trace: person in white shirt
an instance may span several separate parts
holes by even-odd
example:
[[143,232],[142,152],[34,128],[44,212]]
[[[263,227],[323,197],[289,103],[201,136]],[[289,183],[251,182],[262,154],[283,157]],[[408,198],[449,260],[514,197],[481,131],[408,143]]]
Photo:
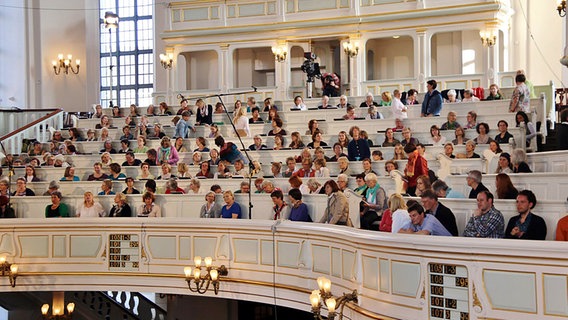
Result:
[[76,214],[77,217],[85,218],[96,217],[102,217],[106,215],[105,211],[100,203],[94,201],[94,196],[92,192],[88,191],[84,193],[84,202],[80,205]]
[[473,95],[473,91],[471,89],[467,89],[465,90],[464,91],[464,96],[462,100],[462,102],[477,102],[481,100]]
[[291,110],[299,110],[306,111],[307,109],[306,105],[305,105],[301,96],[296,96],[294,99],[294,104],[291,108]]
[[339,104],[337,104],[337,108],[348,108],[346,107],[351,106],[351,104],[347,102],[347,98],[346,95],[341,95],[339,99]]
[[250,128],[248,119],[246,116],[246,109],[242,107],[235,111],[235,113],[236,113],[233,120],[238,135],[242,137],[249,137],[251,136],[250,132]]
[[393,91],[393,93],[394,97],[391,105],[393,118],[398,119],[404,119],[408,118],[407,112],[407,108],[401,101],[401,92],[397,89]]
[[328,168],[326,167],[326,163],[325,159],[317,159],[314,161],[315,173],[315,177],[330,177],[330,172]]

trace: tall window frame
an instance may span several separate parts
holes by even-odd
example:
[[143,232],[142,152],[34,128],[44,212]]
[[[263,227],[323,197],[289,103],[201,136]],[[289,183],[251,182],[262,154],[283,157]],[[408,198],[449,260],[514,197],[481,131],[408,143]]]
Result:
[[[153,0],[99,0],[100,24],[100,102],[102,106],[109,107],[111,100],[114,105],[124,107],[134,104],[142,106],[151,104],[154,84],[154,59]],[[115,13],[119,16],[118,29],[106,29],[104,25],[104,16],[107,11]],[[111,84],[112,86],[112,100],[111,99]]]

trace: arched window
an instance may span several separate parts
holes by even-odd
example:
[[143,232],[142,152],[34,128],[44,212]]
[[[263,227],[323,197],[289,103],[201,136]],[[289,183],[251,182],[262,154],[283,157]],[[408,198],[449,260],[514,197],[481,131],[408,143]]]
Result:
[[[153,0],[99,0],[101,30],[100,35],[100,98],[102,106],[109,106],[112,98],[113,105],[127,106],[133,103],[140,105],[149,105],[152,101],[154,64],[153,45],[153,22],[152,18]],[[115,13],[119,16],[119,24],[117,29],[106,29],[104,25],[104,16],[107,11]]]

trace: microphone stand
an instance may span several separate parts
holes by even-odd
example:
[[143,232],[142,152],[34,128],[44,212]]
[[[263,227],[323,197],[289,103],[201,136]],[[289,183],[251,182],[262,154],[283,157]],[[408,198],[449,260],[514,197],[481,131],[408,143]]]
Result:
[[246,157],[249,162],[249,175],[248,173],[249,191],[248,199],[249,205],[249,219],[252,219],[252,208],[254,207],[252,203],[252,172],[254,169],[254,165],[252,160],[242,139],[237,130],[232,118],[229,113],[227,108],[223,101],[222,97],[229,96],[234,96],[255,93],[257,92],[257,87],[251,86],[254,91],[248,91],[231,93],[221,94],[215,94],[206,96],[198,97],[194,97],[194,99],[204,99],[216,97],[222,105],[226,115],[232,127],[238,138],[243,150]]

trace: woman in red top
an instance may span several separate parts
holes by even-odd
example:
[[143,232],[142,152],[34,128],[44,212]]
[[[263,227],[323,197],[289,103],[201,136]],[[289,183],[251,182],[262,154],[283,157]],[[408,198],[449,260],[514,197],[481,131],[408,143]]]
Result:
[[415,145],[410,143],[405,146],[404,150],[408,157],[408,161],[406,167],[404,171],[407,182],[405,183],[406,187],[406,193],[412,196],[416,196],[416,191],[417,181],[418,177],[424,175],[428,175],[428,164],[426,159],[420,155],[417,150]]

